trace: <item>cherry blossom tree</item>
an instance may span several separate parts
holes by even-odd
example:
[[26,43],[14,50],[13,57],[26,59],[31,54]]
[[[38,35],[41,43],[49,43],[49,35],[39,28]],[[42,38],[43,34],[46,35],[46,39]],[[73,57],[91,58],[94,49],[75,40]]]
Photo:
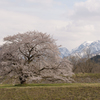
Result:
[[[1,67],[2,71],[1,70],[1,75],[6,75],[12,72],[16,72],[17,75],[19,79],[21,84],[26,83],[28,77],[36,76],[40,75],[41,71],[45,70],[46,69],[50,69],[57,70],[58,67],[62,65],[61,64],[65,66],[65,63],[62,64],[62,60],[61,60],[59,51],[58,47],[55,42],[55,41],[51,36],[41,32],[35,31],[29,31],[31,32],[22,33],[24,34],[19,33],[15,35],[12,36],[8,36],[4,38],[5,44],[4,43],[1,47],[0,54]],[[71,72],[71,67],[70,66],[69,71],[67,72]]]

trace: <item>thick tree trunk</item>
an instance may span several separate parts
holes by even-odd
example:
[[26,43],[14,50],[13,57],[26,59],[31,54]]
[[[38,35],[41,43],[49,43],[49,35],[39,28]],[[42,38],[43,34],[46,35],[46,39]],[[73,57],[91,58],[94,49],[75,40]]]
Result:
[[20,83],[21,84],[26,84],[26,79],[22,76],[19,77]]

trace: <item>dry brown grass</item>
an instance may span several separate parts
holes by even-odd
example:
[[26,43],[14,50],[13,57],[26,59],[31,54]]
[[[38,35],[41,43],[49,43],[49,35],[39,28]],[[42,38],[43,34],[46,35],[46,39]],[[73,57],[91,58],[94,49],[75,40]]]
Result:
[[47,84],[49,85],[45,84],[32,84],[25,86],[20,86],[4,85],[0,85],[0,100],[100,100],[100,84],[98,83],[84,83],[86,84],[80,83],[74,83],[70,84]]

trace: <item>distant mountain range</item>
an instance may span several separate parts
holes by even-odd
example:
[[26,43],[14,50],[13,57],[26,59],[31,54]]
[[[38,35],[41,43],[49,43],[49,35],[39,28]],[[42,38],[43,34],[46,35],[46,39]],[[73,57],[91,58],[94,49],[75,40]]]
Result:
[[86,53],[90,54],[89,53],[93,56],[100,54],[100,40],[96,41],[86,41],[77,47],[77,48],[71,50],[73,51],[69,51],[67,48],[63,47],[59,49],[61,53],[61,57],[74,56],[80,57],[78,58],[84,57],[88,54]]
[[60,54],[61,52],[61,57],[63,58],[68,56],[70,53],[70,52],[67,48],[63,47],[61,48],[59,48]]

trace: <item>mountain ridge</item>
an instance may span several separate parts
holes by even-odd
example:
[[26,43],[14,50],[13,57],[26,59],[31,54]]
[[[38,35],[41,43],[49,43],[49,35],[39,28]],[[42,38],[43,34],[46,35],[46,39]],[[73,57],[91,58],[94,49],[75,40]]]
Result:
[[[97,40],[97,41],[86,41],[84,42],[74,49],[73,49],[70,51],[66,48],[66,50],[64,50],[60,48],[60,52],[61,52],[61,57],[76,56],[78,57],[81,58],[81,57],[85,57],[87,53],[87,52],[90,53],[92,56],[94,56],[100,53],[100,40]],[[64,49],[65,49],[65,46]],[[62,56],[62,55],[64,55]],[[63,48],[63,47],[62,47]]]

